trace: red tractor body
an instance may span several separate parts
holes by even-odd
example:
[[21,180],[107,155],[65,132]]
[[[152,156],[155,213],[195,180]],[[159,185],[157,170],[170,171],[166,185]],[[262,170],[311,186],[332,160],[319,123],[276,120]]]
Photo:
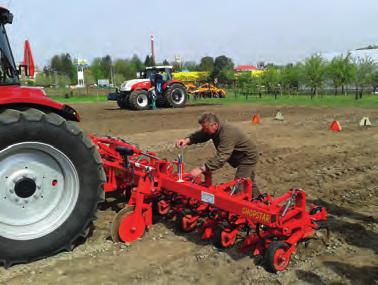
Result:
[[[144,90],[148,91],[149,89],[153,87],[153,83],[152,82],[150,79],[133,79],[135,80],[130,80],[125,82],[123,86],[122,84],[121,90],[126,91]],[[182,84],[182,82],[178,80],[169,80],[163,84],[163,90],[165,90],[167,89],[169,85],[176,83],[178,84]]]
[[47,112],[55,112],[60,115],[64,118],[69,120],[78,121],[80,120],[79,114],[71,107],[65,104],[60,103],[48,98],[44,91],[40,88],[26,87],[22,87],[18,85],[11,85],[7,86],[0,86],[0,109],[12,109],[21,110],[29,108],[35,108]]

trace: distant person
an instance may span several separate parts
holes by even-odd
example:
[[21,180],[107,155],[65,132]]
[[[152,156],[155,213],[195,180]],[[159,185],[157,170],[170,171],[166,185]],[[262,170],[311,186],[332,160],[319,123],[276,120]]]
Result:
[[253,198],[256,198],[259,194],[255,179],[256,166],[258,159],[258,154],[256,145],[241,131],[236,127],[228,123],[219,120],[215,114],[211,113],[204,113],[199,117],[198,122],[201,126],[201,129],[184,138],[179,139],[175,142],[177,147],[182,147],[193,144],[203,143],[211,139],[213,142],[217,152],[215,156],[205,162],[203,166],[192,169],[190,173],[194,178],[208,171],[214,171],[221,168],[227,161],[232,167],[236,168],[235,178],[250,178],[253,182],[253,190],[252,192]]

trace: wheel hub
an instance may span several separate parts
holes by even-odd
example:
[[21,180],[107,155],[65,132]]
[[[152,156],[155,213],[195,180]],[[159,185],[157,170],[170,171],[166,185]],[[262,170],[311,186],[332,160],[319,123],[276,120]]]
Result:
[[146,95],[142,94],[140,94],[137,99],[138,105],[142,107],[146,107],[148,104],[148,97]]
[[53,146],[38,142],[23,142],[11,145],[0,151],[0,195],[0,236],[12,239],[21,240],[31,239],[46,235],[54,230],[58,227],[66,220],[73,210],[76,204],[80,187],[78,174],[75,167],[67,156]]
[[185,96],[181,90],[174,90],[172,93],[172,101],[173,101],[177,104],[181,104],[185,98]]
[[0,181],[3,181],[6,189],[3,195],[3,202],[9,202],[14,204],[21,208],[25,208],[26,204],[34,203],[36,199],[40,198],[42,194],[42,187],[43,177],[37,174],[32,168],[26,167],[22,167],[21,170],[14,171],[10,170],[11,173],[5,172],[7,173],[2,180],[0,174]]
[[21,198],[28,198],[32,196],[36,191],[36,184],[34,180],[29,178],[22,178],[22,179],[17,182],[16,182],[14,190],[16,195],[20,197]]

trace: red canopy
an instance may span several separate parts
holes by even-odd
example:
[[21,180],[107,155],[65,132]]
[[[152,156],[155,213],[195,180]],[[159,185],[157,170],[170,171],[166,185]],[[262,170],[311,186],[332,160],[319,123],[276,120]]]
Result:
[[253,65],[240,65],[236,67],[233,69],[236,71],[250,71],[257,70],[257,67]]

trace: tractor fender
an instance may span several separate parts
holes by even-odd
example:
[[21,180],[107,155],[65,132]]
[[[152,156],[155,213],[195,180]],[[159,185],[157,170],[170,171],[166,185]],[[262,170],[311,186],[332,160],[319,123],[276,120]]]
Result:
[[181,82],[183,81],[175,80],[170,80],[166,82],[163,84],[163,90],[166,90],[166,87],[167,89],[170,85],[175,84],[179,84],[185,87],[185,85]]
[[80,121],[80,117],[78,112],[70,106],[62,103],[57,102],[49,98],[42,89],[38,88],[22,87],[18,86],[5,86],[1,88],[0,101],[0,110],[9,109],[14,109],[22,111],[30,108],[34,108],[46,113],[56,113],[58,114],[67,120],[76,121]]

